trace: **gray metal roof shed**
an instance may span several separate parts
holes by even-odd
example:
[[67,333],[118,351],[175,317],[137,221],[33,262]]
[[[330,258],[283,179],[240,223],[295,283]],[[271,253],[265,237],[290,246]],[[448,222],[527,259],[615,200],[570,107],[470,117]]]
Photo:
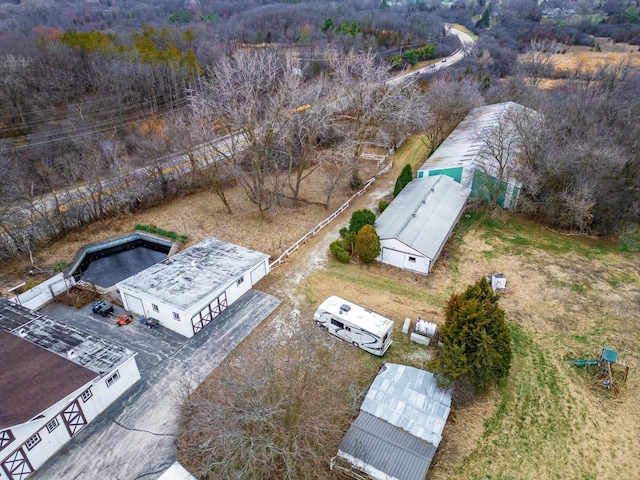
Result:
[[168,258],[116,284],[133,291],[146,294],[180,310],[185,310],[210,296],[214,292],[223,288],[240,277],[253,267],[268,258],[269,255],[211,237]]
[[442,432],[450,410],[451,400],[451,391],[439,388],[434,373],[403,365],[386,363],[382,368],[371,386],[361,407],[361,412],[348,430],[339,447],[338,456],[346,460],[356,468],[375,478],[386,479],[395,478],[405,480],[423,480],[427,472],[442,437]]
[[385,210],[376,221],[375,228],[381,240],[395,238],[426,256],[432,259],[436,258],[456,223],[467,202],[469,190],[449,177],[441,175],[412,180]]

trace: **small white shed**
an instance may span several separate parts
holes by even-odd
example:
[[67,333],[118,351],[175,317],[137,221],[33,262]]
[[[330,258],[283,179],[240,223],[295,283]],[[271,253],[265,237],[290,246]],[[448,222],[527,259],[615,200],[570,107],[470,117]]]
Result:
[[223,311],[237,300],[269,272],[269,255],[240,246],[222,241],[212,237],[170,257],[117,284],[125,309],[140,315],[157,319],[163,326],[190,338],[212,321]]
[[446,175],[438,175],[413,180],[408,184],[383,212],[375,223],[376,230],[380,238],[381,253],[377,260],[383,263],[425,274],[429,273],[463,212],[469,195],[469,190]]

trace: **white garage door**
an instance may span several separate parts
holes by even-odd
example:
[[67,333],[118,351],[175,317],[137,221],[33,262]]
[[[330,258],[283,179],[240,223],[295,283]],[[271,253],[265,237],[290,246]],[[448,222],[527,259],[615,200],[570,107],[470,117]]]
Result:
[[146,314],[144,310],[144,306],[142,300],[138,298],[125,293],[126,301],[129,307],[129,310],[133,312],[141,315],[146,316]]
[[252,270],[250,274],[251,278],[251,283],[252,287],[254,285],[261,279],[266,275],[266,266],[265,262],[263,262],[253,270]]

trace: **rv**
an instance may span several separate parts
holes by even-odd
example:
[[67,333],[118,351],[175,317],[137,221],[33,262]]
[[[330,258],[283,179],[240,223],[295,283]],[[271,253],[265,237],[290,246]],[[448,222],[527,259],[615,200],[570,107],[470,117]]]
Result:
[[338,297],[332,296],[325,300],[318,308],[313,317],[317,324],[326,328],[334,335],[374,355],[382,356],[392,344],[393,321],[372,311]]

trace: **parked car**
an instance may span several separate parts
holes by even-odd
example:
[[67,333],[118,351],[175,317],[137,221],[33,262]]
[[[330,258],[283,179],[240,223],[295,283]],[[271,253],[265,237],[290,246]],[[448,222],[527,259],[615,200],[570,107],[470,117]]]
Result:
[[114,312],[114,307],[103,300],[100,300],[93,305],[92,308],[93,313],[99,314],[105,317],[110,314]]
[[157,328],[159,325],[159,321],[156,319],[148,317],[140,317],[140,322],[151,329],[152,328]]
[[118,316],[115,323],[119,326],[123,326],[127,325],[133,321],[133,319],[131,315],[127,314],[123,314]]

